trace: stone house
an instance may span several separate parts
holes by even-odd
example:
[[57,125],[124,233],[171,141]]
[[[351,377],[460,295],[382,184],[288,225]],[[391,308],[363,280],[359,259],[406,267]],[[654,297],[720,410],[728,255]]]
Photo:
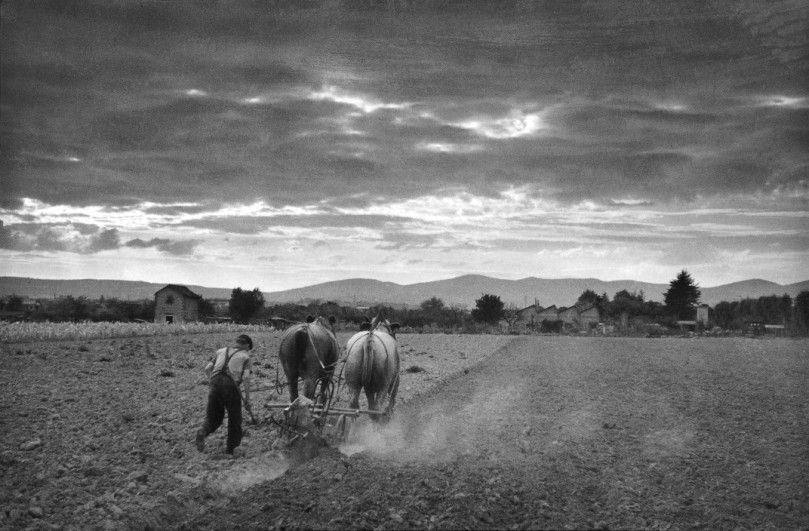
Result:
[[516,325],[527,331],[539,331],[542,322],[546,320],[550,322],[563,321],[565,330],[580,330],[587,331],[597,326],[601,321],[600,312],[595,305],[584,303],[578,303],[574,306],[558,308],[554,305],[544,309],[537,305],[533,305],[519,310]]
[[515,323],[515,327],[525,330],[531,331],[538,330],[541,320],[536,319],[541,309],[541,307],[535,304],[522,309],[517,312],[517,319]]
[[199,312],[199,303],[202,298],[200,295],[193,293],[190,289],[185,286],[169,284],[155,293],[155,312],[154,323],[177,323],[179,324],[199,321],[200,317]]
[[581,308],[578,313],[578,318],[579,328],[582,330],[588,330],[597,326],[601,321],[601,317],[600,312],[596,306],[593,305]]
[[42,305],[39,301],[31,299],[27,299],[22,302],[23,309],[26,311],[31,312],[40,309]]
[[588,331],[596,326],[601,320],[600,312],[595,305],[584,303],[579,303],[568,308],[563,308],[558,311],[559,319],[563,321],[565,329],[570,330]]
[[569,307],[563,307],[559,309],[558,314],[558,319],[563,321],[565,328],[573,328],[577,322],[578,312],[575,306]]
[[544,309],[538,304],[534,304],[518,311],[518,316],[514,326],[518,330],[528,332],[540,332],[542,320],[555,321],[559,320],[558,312],[556,306],[552,306]]
[[554,321],[559,320],[559,311],[555,305],[550,306],[541,310],[537,313],[537,319],[540,324],[543,320]]

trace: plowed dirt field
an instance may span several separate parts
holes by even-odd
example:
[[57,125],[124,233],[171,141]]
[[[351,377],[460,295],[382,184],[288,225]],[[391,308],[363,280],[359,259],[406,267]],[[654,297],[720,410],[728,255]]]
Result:
[[278,435],[260,404],[282,400],[275,391],[277,337],[271,333],[254,335],[261,387],[253,402],[262,422],[249,428],[241,458],[224,458],[224,429],[210,436],[204,454],[195,451],[192,437],[204,414],[206,387],[201,368],[211,352],[232,337],[219,335],[3,345],[1,418],[3,434],[0,526],[16,529],[221,529],[457,528],[809,529],[809,342],[804,340],[579,338],[540,336],[468,336],[399,334],[402,359],[400,402],[393,420],[381,429],[359,421],[356,440],[340,449],[326,447],[312,460],[297,462],[272,447]]

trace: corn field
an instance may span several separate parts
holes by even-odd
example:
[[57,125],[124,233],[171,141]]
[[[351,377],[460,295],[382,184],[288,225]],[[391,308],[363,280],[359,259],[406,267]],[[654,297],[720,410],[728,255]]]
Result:
[[263,325],[242,325],[230,323],[207,324],[201,323],[178,324],[156,323],[87,322],[76,323],[26,322],[0,322],[0,342],[7,343],[39,341],[83,340],[109,338],[151,336],[162,336],[215,333],[250,332],[262,332],[271,331],[270,327]]

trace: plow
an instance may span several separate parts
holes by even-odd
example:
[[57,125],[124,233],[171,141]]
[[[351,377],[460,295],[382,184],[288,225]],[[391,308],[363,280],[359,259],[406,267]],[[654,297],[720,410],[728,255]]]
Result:
[[[267,422],[278,430],[278,440],[288,448],[302,448],[314,452],[317,447],[325,445],[338,445],[348,440],[353,422],[364,416],[387,416],[385,411],[356,408],[341,407],[333,404],[338,399],[342,386],[336,385],[330,377],[324,377],[322,391],[311,400],[301,395],[291,403],[269,402],[260,406],[270,414],[263,417],[263,422]],[[283,396],[287,385],[278,377],[268,389],[259,389],[258,391],[268,390],[277,396]],[[253,425],[260,424],[252,410],[247,410]],[[342,382],[342,375],[337,377],[338,382]]]
[[281,413],[280,417],[274,414],[269,419],[279,430],[279,435],[286,437],[288,445],[293,445],[303,439],[315,440],[328,444],[338,444],[345,441],[349,433],[351,423],[349,419],[354,420],[362,416],[376,414],[381,415],[385,412],[363,409],[356,409],[333,407],[318,405],[313,401],[304,397],[300,397],[290,404],[276,403],[264,404],[265,409]]

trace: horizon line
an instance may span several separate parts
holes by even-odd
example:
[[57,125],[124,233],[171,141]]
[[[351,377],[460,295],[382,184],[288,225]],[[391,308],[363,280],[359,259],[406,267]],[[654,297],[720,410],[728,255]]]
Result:
[[[453,277],[402,284],[390,281],[364,277],[352,277],[327,281],[296,287],[281,289],[270,290],[259,288],[262,293],[277,293],[310,288],[327,284],[352,281],[364,281],[377,282],[385,284],[392,284],[403,287],[454,280],[465,277],[479,277],[493,280],[509,282],[518,282],[530,280],[561,281],[594,281],[606,283],[631,282],[664,286],[670,282],[655,282],[632,279],[604,280],[593,277],[574,277],[548,278],[531,276],[514,279],[501,278],[475,273],[467,273]],[[235,287],[211,286],[193,283],[171,282],[163,282],[143,280],[100,278],[55,278],[27,277],[11,275],[0,275],[0,278],[37,280],[44,281],[97,281],[176,285],[189,285],[209,289],[235,289]],[[697,287],[703,289],[711,289],[745,282],[756,281],[766,282],[783,287],[809,282],[809,279],[784,284],[760,278],[750,278],[739,280],[711,286],[702,286],[697,281]]]

